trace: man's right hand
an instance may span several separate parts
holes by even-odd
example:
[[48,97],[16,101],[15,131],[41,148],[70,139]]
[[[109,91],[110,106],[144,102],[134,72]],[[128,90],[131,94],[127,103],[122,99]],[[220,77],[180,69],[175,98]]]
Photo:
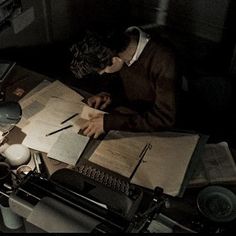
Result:
[[87,104],[91,107],[96,108],[94,109],[99,109],[103,110],[108,107],[111,103],[111,96],[110,94],[105,92],[102,92],[96,95],[91,97],[87,100]]

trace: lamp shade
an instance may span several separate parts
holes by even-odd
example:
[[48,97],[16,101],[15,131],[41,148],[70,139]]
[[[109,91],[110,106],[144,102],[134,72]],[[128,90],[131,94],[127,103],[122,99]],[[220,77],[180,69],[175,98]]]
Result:
[[6,132],[10,130],[9,129],[20,121],[22,114],[22,110],[20,105],[16,102],[8,101],[10,102],[6,102],[0,103],[0,129],[2,132]]

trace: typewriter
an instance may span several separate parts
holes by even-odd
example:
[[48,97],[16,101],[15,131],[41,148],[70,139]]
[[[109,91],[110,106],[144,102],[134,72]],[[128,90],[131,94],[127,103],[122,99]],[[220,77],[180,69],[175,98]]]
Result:
[[93,166],[87,165],[82,165],[75,170],[65,168],[57,171],[48,179],[34,172],[30,172],[21,182],[19,186],[14,190],[9,199],[9,204],[12,210],[23,217],[29,222],[40,228],[46,232],[58,233],[63,232],[75,232],[79,233],[102,232],[114,233],[121,232],[144,232],[154,214],[156,214],[163,204],[162,191],[155,191],[150,194],[146,194],[140,187],[129,183],[129,181],[113,175]]

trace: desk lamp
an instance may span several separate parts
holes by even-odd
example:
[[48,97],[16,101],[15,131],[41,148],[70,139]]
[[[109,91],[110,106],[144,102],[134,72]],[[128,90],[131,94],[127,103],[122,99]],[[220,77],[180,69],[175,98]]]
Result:
[[4,102],[0,103],[0,144],[2,140],[1,138],[7,135],[14,126],[20,121],[22,114],[22,110],[19,104],[20,103],[10,101],[8,102]]

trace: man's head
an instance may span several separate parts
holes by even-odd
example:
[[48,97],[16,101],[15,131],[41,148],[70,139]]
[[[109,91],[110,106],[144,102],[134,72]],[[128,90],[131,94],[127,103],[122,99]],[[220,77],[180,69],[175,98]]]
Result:
[[119,32],[107,34],[105,36],[99,35],[95,33],[90,32],[86,32],[84,38],[80,41],[72,45],[71,50],[73,57],[71,64],[71,69],[74,74],[77,78],[81,78],[86,75],[96,72],[100,74],[105,73],[113,73],[118,71],[122,68],[124,61],[120,58],[119,58],[118,54],[126,49],[130,41],[130,39],[128,35],[122,32],[122,33]]

